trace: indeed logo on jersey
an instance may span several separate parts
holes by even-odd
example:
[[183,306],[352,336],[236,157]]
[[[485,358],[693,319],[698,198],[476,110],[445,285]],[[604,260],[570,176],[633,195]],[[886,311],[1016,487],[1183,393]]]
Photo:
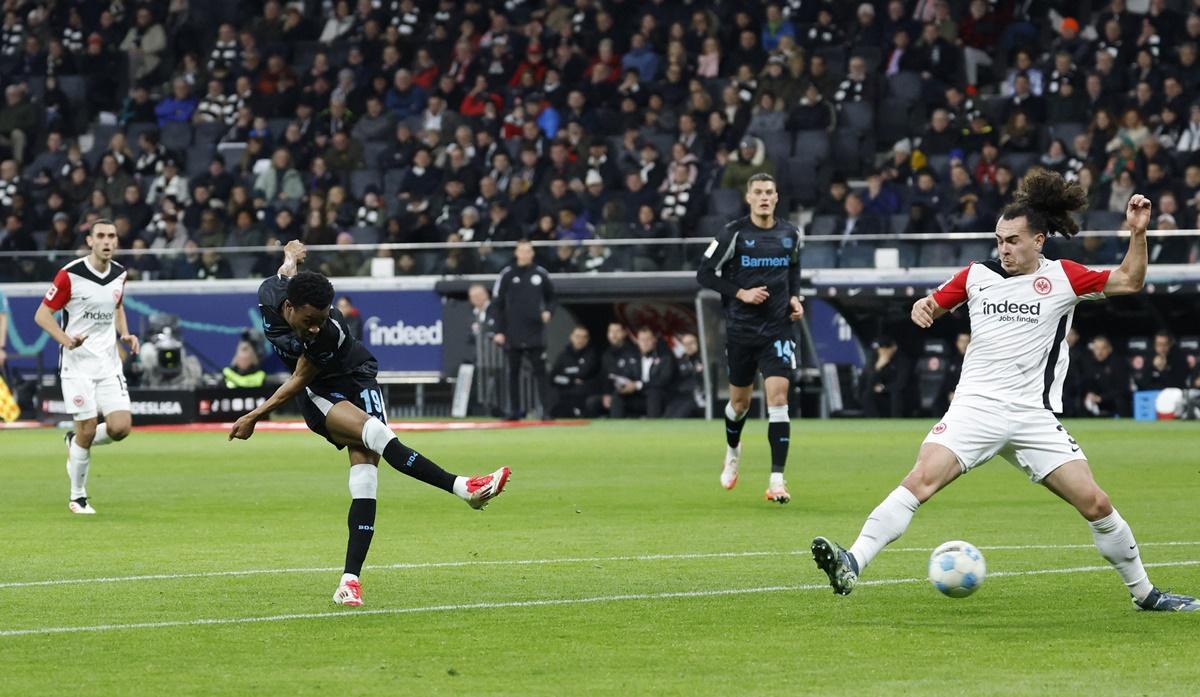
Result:
[[748,255],[742,255],[740,259],[742,268],[780,267],[785,267],[789,265],[790,261],[787,256],[769,257],[752,257]]
[[1022,322],[1036,324],[1040,321],[1041,303],[1037,302],[1029,304],[1023,303],[1016,303],[1011,301],[991,302],[984,300],[982,304],[983,315],[1000,315],[998,322]]
[[82,318],[94,321],[103,322],[107,322],[112,321],[114,317],[114,313],[108,312],[102,312],[90,310],[85,310],[82,314]]
[[383,324],[377,316],[371,316],[364,324],[369,344],[383,346],[412,346],[441,345],[443,341],[443,328],[442,321],[438,320],[430,325],[415,325],[405,324],[401,319],[391,325]]

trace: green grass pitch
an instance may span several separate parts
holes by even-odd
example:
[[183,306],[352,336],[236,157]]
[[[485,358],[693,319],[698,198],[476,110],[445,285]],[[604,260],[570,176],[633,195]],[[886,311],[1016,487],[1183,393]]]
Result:
[[[507,492],[483,513],[384,466],[377,531],[364,576],[365,607],[341,609],[329,602],[339,577],[346,535],[346,458],[309,433],[258,433],[250,442],[228,443],[220,433],[137,433],[122,443],[94,450],[90,490],[99,516],[70,516],[60,432],[0,432],[0,695],[122,695],[748,695],[922,695],[973,694],[1196,695],[1200,681],[1200,614],[1162,615],[1133,612],[1121,582],[1094,550],[1087,526],[1071,509],[1001,459],[969,474],[921,509],[907,535],[882,554],[851,597],[834,597],[806,551],[816,533],[850,543],[864,518],[908,470],[929,422],[794,422],[788,479],[794,500],[785,507],[763,501],[769,456],[762,420],[747,425],[742,480],[732,493],[716,482],[724,446],[721,422],[640,422],[567,427],[407,434],[403,438],[449,469],[472,474],[508,463],[515,471]],[[1192,423],[1069,422],[1068,426],[1090,457],[1098,480],[1133,527],[1157,586],[1200,593],[1200,433]],[[942,597],[924,579],[928,553],[938,543],[961,537],[982,548],[990,573],[981,591],[964,601]]]

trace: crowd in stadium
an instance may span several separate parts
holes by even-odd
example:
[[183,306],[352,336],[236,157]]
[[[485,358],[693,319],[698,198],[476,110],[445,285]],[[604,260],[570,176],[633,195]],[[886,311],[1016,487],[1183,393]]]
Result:
[[[540,253],[550,271],[656,270],[682,261],[654,247],[609,247],[592,239],[706,237],[741,209],[741,188],[756,171],[775,174],[786,209],[815,213],[810,231],[843,236],[825,265],[868,266],[853,235],[989,231],[1023,171],[1035,164],[1061,172],[1086,188],[1091,204],[1084,227],[1115,230],[1134,190],[1153,199],[1156,229],[1196,229],[1200,184],[1200,0],[1113,1],[1079,16],[1063,16],[1069,3],[987,0],[713,2],[557,0],[385,0],[282,2],[61,2],[11,0],[0,27],[0,62],[5,102],[0,111],[0,250],[75,253],[94,219],[114,218],[125,249],[176,249],[176,256],[124,256],[133,278],[218,278],[268,273],[277,260],[209,251],[301,239],[307,244],[480,241],[480,248],[425,254],[379,250],[401,274],[495,272],[510,255],[485,243],[525,238],[566,242]],[[1095,237],[1057,251],[1090,264],[1119,262],[1120,243]],[[1194,262],[1199,252],[1194,237],[1155,239],[1151,263]],[[361,253],[317,255],[317,266],[332,276],[368,274],[372,260]],[[28,258],[0,266],[2,281],[40,280],[63,260]],[[952,248],[917,260],[924,265],[959,262]]]

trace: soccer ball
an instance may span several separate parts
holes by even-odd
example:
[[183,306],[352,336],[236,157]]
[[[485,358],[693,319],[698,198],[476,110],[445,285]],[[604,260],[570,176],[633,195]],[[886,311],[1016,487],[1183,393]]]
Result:
[[929,564],[929,580],[940,592],[950,597],[959,598],[967,597],[976,591],[983,582],[986,574],[986,568],[984,558],[978,549],[969,543],[957,540],[943,543],[932,553]]

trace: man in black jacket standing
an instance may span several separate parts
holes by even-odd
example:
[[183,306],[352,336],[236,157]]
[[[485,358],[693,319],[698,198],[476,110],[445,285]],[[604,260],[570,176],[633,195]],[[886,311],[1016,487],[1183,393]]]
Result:
[[534,248],[529,241],[520,241],[515,250],[516,264],[502,269],[493,291],[493,304],[495,309],[496,331],[493,341],[506,349],[509,396],[508,419],[520,418],[519,385],[521,363],[524,358],[529,361],[537,394],[538,408],[544,412],[546,395],[545,342],[544,327],[550,321],[555,305],[554,289],[548,272],[534,262]]

